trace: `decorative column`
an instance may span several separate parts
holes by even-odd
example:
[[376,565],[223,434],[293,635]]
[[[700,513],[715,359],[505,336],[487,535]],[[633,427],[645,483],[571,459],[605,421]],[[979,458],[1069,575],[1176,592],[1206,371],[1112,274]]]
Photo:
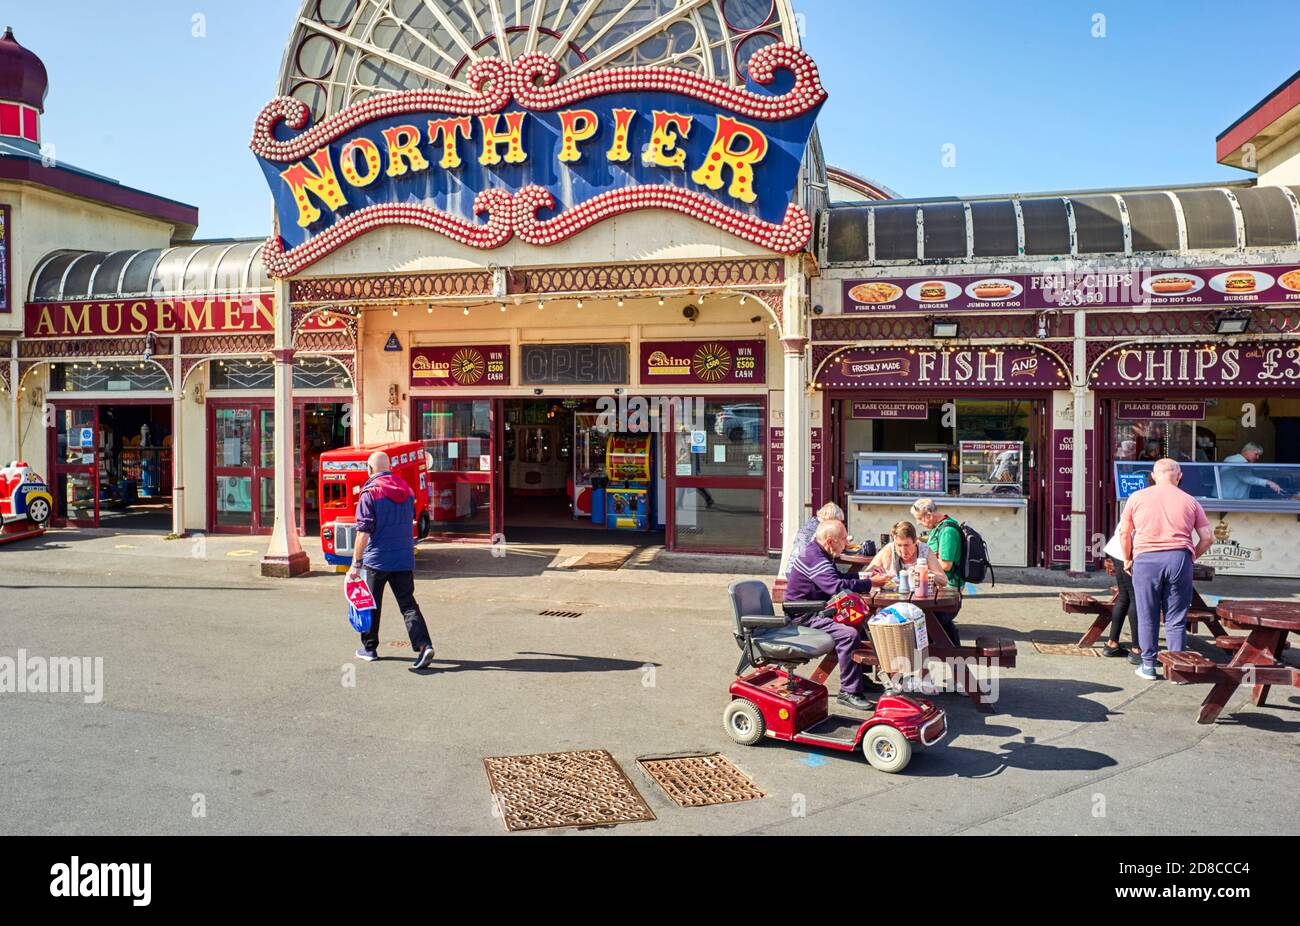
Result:
[[804,331],[805,308],[807,300],[801,256],[786,259],[786,276],[781,326],[784,361],[783,380],[784,415],[782,544],[781,571],[785,572],[790,542],[805,519],[805,487],[808,483],[809,461],[809,438],[807,422],[807,400],[804,356],[808,341]]
[[1088,542],[1086,530],[1086,508],[1089,491],[1086,483],[1087,467],[1087,451],[1086,404],[1089,400],[1086,334],[1086,312],[1079,310],[1074,313],[1074,326],[1072,386],[1073,399],[1072,458],[1070,532],[1070,557],[1069,574],[1082,576],[1086,573]]
[[185,497],[183,452],[184,448],[184,428],[183,424],[184,396],[181,359],[183,343],[183,338],[179,336],[173,338],[174,347],[172,362],[173,395],[171,436],[172,440],[172,534],[179,537],[185,535]]
[[[10,343],[9,376],[9,398],[11,405],[11,433],[13,460],[22,460],[22,449],[20,445],[21,431],[19,421],[19,413],[20,409],[19,398],[20,392],[18,354],[19,338],[14,338]],[[0,460],[0,464],[7,464],[10,460]]]
[[297,530],[294,467],[296,457],[293,390],[293,325],[288,282],[279,278],[274,285],[274,313],[275,325],[273,357],[274,369],[274,403],[275,425],[274,444],[275,466],[274,493],[274,523],[267,550],[261,564],[262,576],[286,578],[306,573],[310,566],[307,554],[302,550]]

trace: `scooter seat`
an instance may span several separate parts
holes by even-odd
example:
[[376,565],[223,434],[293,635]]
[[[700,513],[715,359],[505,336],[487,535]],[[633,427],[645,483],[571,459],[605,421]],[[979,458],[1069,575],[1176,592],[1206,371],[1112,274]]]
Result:
[[834,642],[831,636],[822,630],[791,624],[780,628],[754,633],[752,637],[755,646],[764,657],[776,661],[785,661],[808,660],[828,654],[834,649]]

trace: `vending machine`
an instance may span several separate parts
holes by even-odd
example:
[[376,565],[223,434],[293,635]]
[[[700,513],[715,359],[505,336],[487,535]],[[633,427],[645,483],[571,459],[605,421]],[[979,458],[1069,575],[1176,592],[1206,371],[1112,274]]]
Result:
[[654,485],[653,436],[648,434],[611,434],[606,443],[605,466],[608,483],[605,493],[605,525],[608,529],[645,531],[651,529]]

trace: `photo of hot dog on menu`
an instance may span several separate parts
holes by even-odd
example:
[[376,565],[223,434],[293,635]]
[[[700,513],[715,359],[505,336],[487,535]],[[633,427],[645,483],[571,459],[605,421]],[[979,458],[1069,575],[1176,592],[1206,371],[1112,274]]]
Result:
[[1203,288],[1205,283],[1200,277],[1185,273],[1161,273],[1144,280],[1141,285],[1144,292],[1154,296],[1183,296],[1197,292]]

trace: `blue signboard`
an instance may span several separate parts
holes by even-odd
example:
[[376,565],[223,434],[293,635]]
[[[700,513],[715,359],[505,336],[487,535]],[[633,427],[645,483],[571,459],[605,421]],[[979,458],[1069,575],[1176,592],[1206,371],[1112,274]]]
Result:
[[373,226],[394,223],[422,226],[474,247],[496,248],[514,236],[540,246],[560,241],[609,216],[644,208],[671,209],[699,218],[776,251],[794,252],[806,245],[812,226],[804,210],[792,204],[804,151],[826,94],[811,59],[799,49],[777,43],[757,51],[748,64],[749,84],[745,89],[668,67],[617,68],[557,81],[556,63],[546,55],[527,55],[512,63],[484,58],[469,75],[475,92],[413,91],[377,95],[310,127],[305,105],[285,97],[271,102],[257,119],[252,147],[275,198],[278,233],[266,258],[273,270],[291,273]]
[[898,491],[899,468],[897,464],[887,464],[858,462],[856,491],[862,492],[883,491]]
[[384,350],[390,352],[400,352],[402,349],[400,342],[395,332],[390,334],[384,346]]
[[1147,471],[1139,471],[1137,472],[1122,472],[1117,474],[1117,484],[1118,496],[1120,500],[1126,499],[1136,492],[1147,487],[1151,482]]

